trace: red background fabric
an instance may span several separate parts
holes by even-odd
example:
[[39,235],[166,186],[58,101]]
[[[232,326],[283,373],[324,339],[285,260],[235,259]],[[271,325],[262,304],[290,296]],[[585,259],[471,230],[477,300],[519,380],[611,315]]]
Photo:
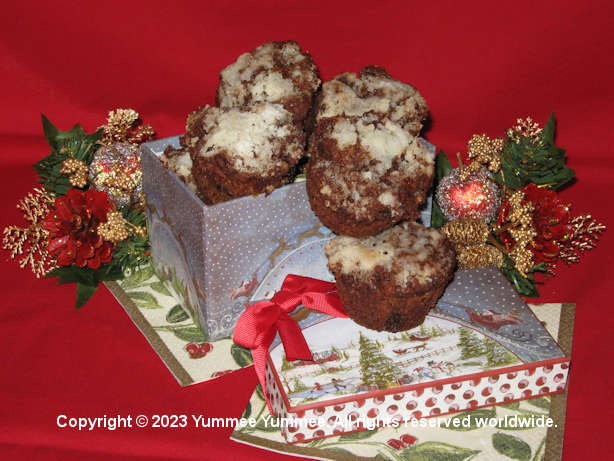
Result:
[[[552,110],[558,118],[558,144],[568,150],[568,165],[577,171],[578,182],[561,193],[577,213],[591,213],[610,226],[596,250],[584,255],[579,266],[559,267],[557,276],[541,287],[541,301],[577,302],[577,310],[563,459],[611,459],[612,364],[614,317],[610,314],[614,240],[612,201],[613,92],[612,87],[614,44],[611,1],[485,2],[373,2],[366,5],[342,1],[178,2],[151,0],[147,2],[11,2],[3,6],[0,49],[0,66],[2,74],[0,124],[2,227],[22,220],[14,204],[31,189],[36,177],[29,165],[49,153],[39,125],[42,111],[63,130],[79,120],[89,132],[104,123],[108,111],[120,107],[137,109],[162,137],[182,133],[186,115],[200,105],[213,104],[218,72],[241,54],[269,40],[295,39],[313,55],[324,79],[371,64],[383,65],[394,77],[414,84],[428,101],[433,121],[426,138],[449,153],[465,152],[468,139],[476,132],[498,137],[520,117],[530,116],[544,124]],[[240,416],[257,381],[251,367],[208,383],[181,389],[109,292],[103,287],[80,312],[74,312],[74,286],[56,286],[53,280],[37,280],[1,254],[2,281],[0,419],[0,459],[107,459],[111,455],[124,459],[266,459],[269,453],[229,441],[230,429],[131,430],[80,432],[56,427],[57,415],[84,416],[155,414],[202,414],[213,417]]]

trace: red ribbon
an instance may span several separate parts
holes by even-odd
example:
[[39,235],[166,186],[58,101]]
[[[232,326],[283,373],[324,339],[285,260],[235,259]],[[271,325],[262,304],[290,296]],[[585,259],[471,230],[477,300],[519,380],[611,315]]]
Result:
[[239,318],[234,330],[233,341],[239,345],[251,349],[255,370],[270,410],[272,410],[266,391],[266,359],[270,346],[278,332],[284,347],[287,360],[314,360],[298,324],[289,314],[301,304],[310,309],[336,317],[347,317],[342,308],[341,300],[338,296],[334,283],[291,274],[286,277],[280,290],[271,299],[258,302],[248,307]]

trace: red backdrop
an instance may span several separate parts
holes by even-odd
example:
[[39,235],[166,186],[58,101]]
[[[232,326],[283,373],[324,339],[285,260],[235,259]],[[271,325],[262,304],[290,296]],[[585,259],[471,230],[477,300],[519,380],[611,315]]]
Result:
[[[558,144],[568,149],[568,164],[577,171],[578,182],[561,193],[577,213],[591,213],[612,227],[612,159],[614,102],[612,88],[614,40],[611,24],[613,6],[607,1],[510,2],[505,7],[493,2],[375,2],[364,8],[353,2],[187,2],[175,5],[159,0],[146,2],[14,2],[3,7],[0,50],[2,76],[0,124],[2,213],[0,225],[21,222],[15,203],[34,185],[35,175],[29,166],[48,152],[40,127],[40,112],[44,112],[63,130],[79,120],[89,132],[103,123],[109,109],[131,107],[137,109],[162,137],[181,133],[186,115],[200,105],[213,103],[218,71],[235,60],[238,55],[270,40],[294,39],[312,53],[324,79],[371,64],[384,65],[393,76],[416,85],[426,99],[432,112],[432,126],[426,138],[448,152],[464,151],[473,132],[499,136],[519,118],[529,115],[543,123],[553,110],[558,118]],[[57,415],[87,416],[168,413],[204,414],[213,417],[240,416],[257,381],[251,368],[207,383],[181,389],[107,290],[102,288],[82,311],[73,311],[74,286],[55,286],[52,280],[38,280],[15,265],[4,251],[0,255],[3,289],[0,334],[3,367],[0,388],[0,456],[4,459],[105,459],[110,455],[126,458],[265,459],[268,453],[228,441],[229,429],[190,429],[75,432],[56,428]],[[568,461],[590,452],[591,459],[609,459],[613,377],[611,368],[613,317],[609,311],[614,227],[603,236],[599,248],[583,257],[580,265],[560,268],[556,277],[541,288],[541,301],[577,302],[564,455]]]

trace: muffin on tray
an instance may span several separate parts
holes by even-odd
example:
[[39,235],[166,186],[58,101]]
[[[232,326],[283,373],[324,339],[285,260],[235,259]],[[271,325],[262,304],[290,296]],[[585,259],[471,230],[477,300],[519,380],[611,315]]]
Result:
[[285,108],[293,114],[297,122],[303,122],[311,107],[314,95],[321,83],[318,70],[309,54],[302,51],[299,45],[293,41],[282,42],[269,42],[248,53],[243,54],[233,63],[220,72],[220,80],[217,90],[216,101],[219,107],[223,108],[234,107],[245,107],[256,103],[265,102],[282,104]]
[[373,330],[394,332],[407,330],[422,324],[429,310],[434,306],[453,276],[456,261],[454,249],[441,231],[411,222],[406,222],[372,237],[359,239],[342,235],[331,240],[325,248],[329,268],[335,276],[337,290],[346,313],[357,323]]
[[245,108],[220,108],[205,106],[188,116],[184,143],[188,147],[193,164],[192,173],[203,201],[209,205],[238,197],[270,192],[294,179],[297,164],[304,154],[305,136],[302,130],[296,124],[291,113],[278,104],[261,103]]
[[434,156],[420,139],[413,136],[397,124],[386,118],[381,119],[365,113],[362,117],[348,117],[336,116],[320,121],[311,137],[309,152],[311,157],[306,168],[307,190],[311,207],[322,223],[338,234],[360,237],[378,234],[399,222],[418,218],[418,208],[425,201],[432,182],[434,171]]
[[354,117],[362,117],[368,115],[371,120],[386,118],[397,124],[412,135],[416,136],[420,133],[424,121],[428,115],[428,108],[424,99],[416,89],[412,86],[394,79],[382,68],[374,66],[369,66],[362,69],[357,77],[354,73],[343,73],[331,80],[324,83],[315,103],[310,126],[310,131],[323,119],[337,116]]

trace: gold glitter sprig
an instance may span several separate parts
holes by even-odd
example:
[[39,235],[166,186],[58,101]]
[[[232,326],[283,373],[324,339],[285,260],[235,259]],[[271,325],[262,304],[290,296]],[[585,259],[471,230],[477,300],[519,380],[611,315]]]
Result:
[[537,233],[533,224],[533,217],[534,207],[532,203],[528,202],[524,203],[525,195],[522,191],[518,190],[508,197],[508,203],[510,207],[506,217],[507,223],[497,228],[495,232],[499,234],[505,231],[509,232],[514,241],[514,245],[508,255],[514,262],[516,269],[525,276],[534,266],[533,253],[529,248],[533,243]]
[[62,166],[59,173],[65,174],[69,176],[69,182],[74,186],[79,188],[83,188],[87,183],[88,167],[85,163],[80,160],[73,158],[68,158],[62,162]]
[[98,234],[104,239],[114,244],[117,244],[129,237],[131,233],[145,238],[147,232],[145,226],[137,226],[124,219],[121,212],[117,211],[112,211],[107,214],[107,221],[99,225],[97,229]]
[[494,173],[500,170],[501,166],[500,156],[503,151],[504,143],[503,138],[497,138],[491,139],[485,134],[480,135],[473,135],[468,144],[468,157],[474,161],[471,163],[485,164],[490,171]]
[[[138,185],[137,179],[133,178],[119,165],[115,165],[109,175],[104,182],[104,185],[110,188],[119,191],[118,195],[130,195]],[[140,175],[138,175],[139,179]]]
[[107,124],[101,127],[103,130],[103,143],[108,144],[116,142],[126,142],[132,144],[139,144],[152,138],[155,132],[150,124],[142,125],[138,112],[132,109],[117,109],[114,111],[110,111],[107,120]]
[[25,219],[29,223],[28,227],[10,226],[6,227],[3,232],[3,248],[11,252],[11,260],[23,255],[19,261],[19,267],[24,268],[29,265],[36,278],[40,278],[56,267],[55,259],[48,253],[47,249],[49,238],[49,233],[42,226],[41,222],[49,213],[54,202],[53,196],[41,188],[36,188],[17,204],[17,208],[22,211]]
[[531,117],[527,117],[525,120],[517,119],[517,123],[513,128],[508,129],[507,134],[510,140],[511,140],[517,144],[520,142],[521,138],[530,138],[534,143],[541,144],[540,136],[543,129],[539,125],[539,124],[531,119]]
[[533,258],[533,254],[530,250],[522,240],[518,240],[511,251],[507,254],[514,262],[515,267],[521,274],[526,275],[532,269],[534,265]]
[[568,239],[560,242],[561,248],[559,254],[559,258],[568,265],[579,262],[580,254],[595,247],[600,236],[606,228],[606,226],[598,222],[590,215],[581,215],[572,219],[570,223],[573,229],[571,234]]
[[480,135],[474,134],[468,143],[468,157],[472,160],[467,166],[463,166],[460,176],[461,181],[466,181],[472,173],[480,169],[482,165],[486,165],[491,172],[496,172],[500,170],[501,166],[500,156],[503,150],[504,143],[502,138],[497,138],[491,139],[485,134]]

